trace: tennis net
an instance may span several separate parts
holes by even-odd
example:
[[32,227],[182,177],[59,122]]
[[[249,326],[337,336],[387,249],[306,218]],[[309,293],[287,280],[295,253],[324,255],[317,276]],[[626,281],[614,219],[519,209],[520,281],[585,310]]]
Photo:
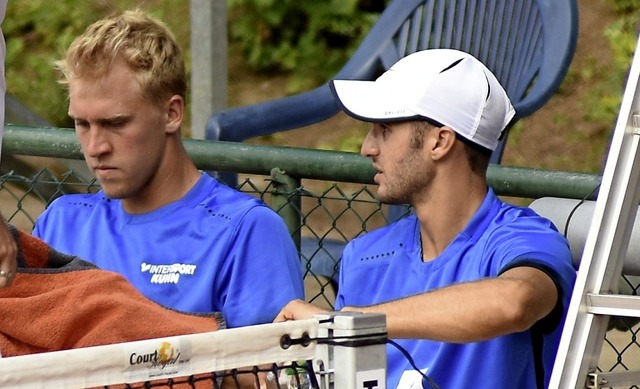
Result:
[[83,348],[0,359],[0,388],[11,388],[236,388],[265,387],[269,389],[293,388],[344,389],[362,388],[379,389],[385,388],[386,362],[386,328],[383,314],[336,313],[317,315],[312,319],[221,330],[213,332]]

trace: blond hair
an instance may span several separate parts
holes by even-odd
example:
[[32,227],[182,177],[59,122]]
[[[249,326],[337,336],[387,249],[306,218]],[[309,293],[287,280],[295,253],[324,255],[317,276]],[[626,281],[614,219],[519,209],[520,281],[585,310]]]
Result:
[[78,79],[98,81],[107,75],[116,61],[124,61],[135,74],[136,78],[146,97],[151,101],[159,104],[174,95],[179,95],[186,99],[187,78],[182,52],[170,30],[160,21],[139,10],[134,10],[100,20],[89,26],[83,33],[74,40],[68,49],[64,58],[55,63],[56,67],[61,73],[60,83],[68,87],[69,80]]

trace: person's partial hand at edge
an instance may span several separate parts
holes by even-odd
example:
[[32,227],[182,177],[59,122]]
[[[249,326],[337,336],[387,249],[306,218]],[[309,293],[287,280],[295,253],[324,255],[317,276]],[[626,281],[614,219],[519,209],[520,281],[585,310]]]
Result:
[[289,302],[279,313],[274,320],[274,322],[282,322],[292,320],[299,320],[311,318],[314,314],[323,313],[329,312],[329,311],[307,302],[297,299]]
[[17,266],[17,245],[13,236],[9,229],[5,220],[0,215],[0,288],[2,288],[10,286],[15,278]]

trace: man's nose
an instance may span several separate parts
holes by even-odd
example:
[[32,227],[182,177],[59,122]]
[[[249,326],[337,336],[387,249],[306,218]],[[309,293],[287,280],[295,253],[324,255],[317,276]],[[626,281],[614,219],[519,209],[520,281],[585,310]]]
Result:
[[109,151],[110,146],[105,136],[104,131],[98,128],[92,127],[85,135],[84,142],[81,141],[86,154],[91,157],[97,157]]
[[378,154],[379,150],[373,136],[372,135],[372,131],[369,131],[367,135],[363,141],[360,152],[361,155],[366,157],[370,157],[374,156]]

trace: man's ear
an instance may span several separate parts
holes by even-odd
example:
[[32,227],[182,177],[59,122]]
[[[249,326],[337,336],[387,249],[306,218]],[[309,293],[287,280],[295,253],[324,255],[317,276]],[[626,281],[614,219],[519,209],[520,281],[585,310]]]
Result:
[[184,98],[178,95],[174,95],[167,101],[166,106],[166,118],[167,116],[166,129],[167,133],[174,133],[180,130],[181,125],[184,117],[185,105]]
[[435,138],[433,139],[431,152],[433,159],[439,159],[443,157],[448,154],[453,147],[455,143],[456,139],[456,134],[450,127],[444,126],[442,127],[436,128],[431,132]]

